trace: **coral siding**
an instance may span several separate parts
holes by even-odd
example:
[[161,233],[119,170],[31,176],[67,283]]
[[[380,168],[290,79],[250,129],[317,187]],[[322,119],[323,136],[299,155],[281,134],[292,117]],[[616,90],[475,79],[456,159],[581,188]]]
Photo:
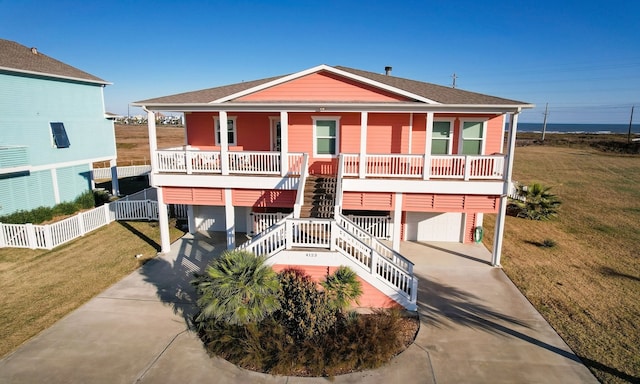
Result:
[[349,191],[343,193],[343,198],[342,209],[351,209],[360,210],[364,209],[369,210],[382,210],[386,211],[393,210],[394,204],[394,193],[380,192],[355,192]]
[[408,98],[336,75],[328,72],[322,71],[323,72],[313,73],[239,98],[234,101],[334,101],[338,102],[343,101],[376,102],[408,101]]
[[403,211],[422,212],[474,212],[493,213],[497,212],[499,196],[463,195],[419,194],[413,193],[407,193],[403,195],[403,203],[402,207]]
[[202,205],[208,205],[219,206],[225,204],[223,189],[209,188],[170,187],[163,187],[164,197],[164,202],[167,204],[179,204]]
[[[365,281],[358,277],[359,282],[360,281],[363,293],[359,300],[359,303],[352,303],[352,307],[387,308],[402,308],[401,305],[391,298],[387,296]],[[319,283],[325,279],[327,275],[333,273],[338,268],[331,266],[315,266],[293,265],[279,265],[272,265],[273,270],[279,273],[284,270],[291,268],[303,271],[310,276],[312,280]]]
[[411,154],[424,154],[425,150],[426,132],[426,114],[413,114],[413,121],[411,133]]
[[232,205],[237,206],[264,207],[277,207],[290,208],[294,206],[296,194],[296,191],[290,190],[260,190],[238,189],[234,189],[232,192]]
[[476,225],[477,214],[473,213],[475,214],[466,214],[465,226],[464,233],[463,243],[470,243],[474,242],[473,236]]
[[489,155],[502,152],[502,144],[503,116],[499,115],[487,121],[487,129],[485,147],[485,154]]
[[202,146],[211,146],[215,145],[214,132],[214,122],[213,118],[214,114],[210,113],[186,113],[185,118],[187,133],[187,144],[197,147]]
[[408,143],[410,120],[410,114],[373,114],[368,115],[367,140],[367,153],[372,154],[404,153],[408,153]]

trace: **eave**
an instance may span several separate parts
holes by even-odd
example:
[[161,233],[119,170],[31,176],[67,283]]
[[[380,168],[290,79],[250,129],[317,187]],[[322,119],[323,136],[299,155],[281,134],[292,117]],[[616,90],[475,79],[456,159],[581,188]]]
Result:
[[220,111],[233,112],[277,112],[281,111],[298,112],[351,112],[424,113],[430,112],[437,113],[517,113],[524,109],[534,108],[534,104],[511,104],[497,105],[465,104],[429,104],[416,102],[410,103],[343,103],[321,102],[279,103],[274,102],[266,103],[228,102],[217,104],[206,103],[176,104],[153,103],[149,104],[135,103],[131,106],[141,107],[151,111],[192,112],[216,112]]
[[56,79],[60,79],[77,82],[96,84],[104,86],[108,85],[112,85],[113,83],[100,80],[94,80],[83,78],[73,77],[41,72],[25,70],[18,69],[7,67],[0,67],[0,71],[10,72],[43,77],[47,77]]

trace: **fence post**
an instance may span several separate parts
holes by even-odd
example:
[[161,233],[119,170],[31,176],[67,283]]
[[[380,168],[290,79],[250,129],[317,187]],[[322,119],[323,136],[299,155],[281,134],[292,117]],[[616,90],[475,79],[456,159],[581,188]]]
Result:
[[26,226],[27,237],[30,249],[36,249],[37,247],[37,241],[35,231],[35,229],[32,223],[27,223]]
[[76,217],[77,222],[78,224],[79,232],[80,236],[84,236],[85,232],[85,229],[83,217],[83,213],[81,211]]
[[335,251],[337,247],[336,242],[337,244],[338,230],[338,226],[336,221],[332,220],[330,224],[330,249],[331,251]]
[[105,203],[103,206],[104,215],[105,219],[105,223],[108,224],[111,222],[110,208],[110,204],[117,204],[117,202],[112,202],[114,203]]
[[290,249],[292,248],[293,238],[293,223],[291,220],[287,220],[286,222],[285,220],[285,249]]
[[417,303],[418,280],[414,275],[412,278],[411,287],[410,303],[415,304]]
[[4,224],[0,223],[0,248],[1,248],[6,246],[6,242],[4,232]]
[[51,226],[49,225],[45,225],[44,228],[44,233],[45,245],[46,249],[50,250],[53,249],[53,240],[51,230]]

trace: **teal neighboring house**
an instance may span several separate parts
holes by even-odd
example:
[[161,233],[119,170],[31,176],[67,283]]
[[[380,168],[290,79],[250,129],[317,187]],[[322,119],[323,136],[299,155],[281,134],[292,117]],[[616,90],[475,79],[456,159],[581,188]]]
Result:
[[114,125],[105,112],[103,90],[108,82],[43,54],[35,48],[30,48],[12,41],[0,39],[0,217],[21,210],[28,210],[41,206],[52,206],[58,203],[73,200],[79,195],[91,189],[93,185],[92,174],[92,163],[110,161],[113,176],[116,172],[116,151]]

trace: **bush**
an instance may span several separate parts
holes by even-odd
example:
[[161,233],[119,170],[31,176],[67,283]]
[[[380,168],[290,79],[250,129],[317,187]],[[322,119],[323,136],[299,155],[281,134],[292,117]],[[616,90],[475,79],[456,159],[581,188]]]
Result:
[[538,183],[534,183],[528,186],[526,185],[518,185],[516,193],[520,199],[510,199],[507,209],[507,213],[514,216],[534,220],[547,220],[556,215],[561,202],[555,195],[549,192],[552,187],[545,187]]
[[357,278],[357,274],[351,269],[345,266],[340,266],[333,274],[328,276],[322,284],[330,299],[330,303],[334,309],[341,311],[346,310],[353,301],[359,304],[358,299],[363,294],[361,283]]
[[93,191],[87,191],[80,195],[72,202],[64,202],[51,207],[42,206],[28,211],[24,210],[17,211],[9,215],[0,217],[0,222],[15,224],[22,224],[29,223],[38,224],[52,220],[56,216],[64,216],[71,215],[81,210],[93,208],[97,206],[95,197]]
[[287,331],[287,336],[296,341],[308,340],[324,334],[335,325],[337,319],[335,310],[325,292],[319,291],[315,282],[302,271],[294,269],[286,269],[279,274],[281,287],[280,296],[281,309],[276,314],[276,319],[280,321]]
[[221,322],[233,325],[242,325],[259,322],[280,308],[280,303],[278,296],[280,285],[277,275],[270,266],[266,265],[264,257],[258,257],[249,252],[241,250],[224,251],[221,256],[213,260],[206,270],[205,275],[197,276],[193,282],[200,296],[197,302],[200,312],[195,320],[202,327],[207,327],[210,322]]

